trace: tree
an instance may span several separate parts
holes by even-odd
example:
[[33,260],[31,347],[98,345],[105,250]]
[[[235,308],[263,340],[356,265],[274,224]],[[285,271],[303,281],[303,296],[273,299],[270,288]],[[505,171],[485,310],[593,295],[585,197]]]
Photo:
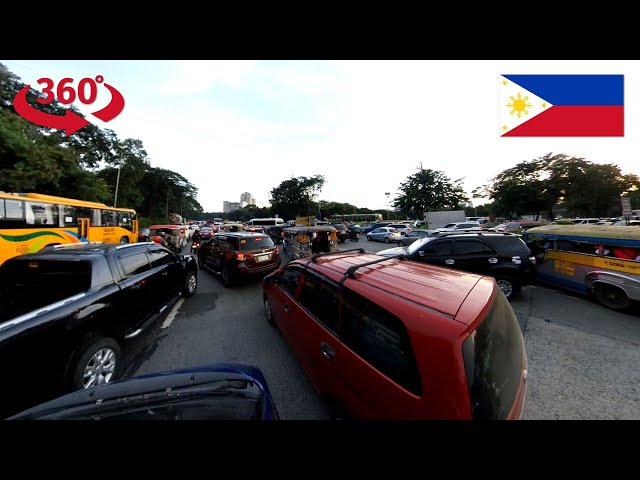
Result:
[[393,207],[403,212],[413,212],[419,218],[423,218],[425,213],[433,210],[461,208],[461,204],[467,200],[463,188],[460,184],[461,180],[452,181],[442,172],[421,168],[416,174],[409,176],[405,182],[400,185],[401,195],[392,202]]
[[271,211],[276,214],[285,219],[292,219],[298,216],[316,215],[318,209],[318,205],[314,198],[324,186],[325,178],[321,175],[315,175],[311,177],[305,177],[291,178],[280,183],[279,187],[273,188],[270,192]]

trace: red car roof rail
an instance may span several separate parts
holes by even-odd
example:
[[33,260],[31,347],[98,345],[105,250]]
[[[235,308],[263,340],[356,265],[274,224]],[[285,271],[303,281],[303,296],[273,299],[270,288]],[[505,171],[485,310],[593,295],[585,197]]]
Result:
[[354,252],[365,253],[365,249],[361,247],[359,248],[343,250],[339,250],[331,252],[322,253],[316,254],[311,257],[311,262],[315,263],[317,258],[329,255],[333,255],[338,254],[349,252]]
[[399,255],[387,256],[383,257],[383,258],[363,263],[358,265],[354,265],[348,268],[347,271],[338,283],[342,286],[344,282],[347,278],[355,278],[355,274],[356,270],[362,267],[382,262],[387,260],[394,259],[407,260],[402,254],[397,254]]

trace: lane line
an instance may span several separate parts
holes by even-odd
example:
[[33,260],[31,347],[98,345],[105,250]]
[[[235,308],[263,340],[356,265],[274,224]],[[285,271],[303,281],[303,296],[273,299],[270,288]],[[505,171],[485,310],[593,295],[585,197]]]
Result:
[[172,322],[185,299],[184,297],[181,297],[176,303],[161,326],[162,329],[168,328]]

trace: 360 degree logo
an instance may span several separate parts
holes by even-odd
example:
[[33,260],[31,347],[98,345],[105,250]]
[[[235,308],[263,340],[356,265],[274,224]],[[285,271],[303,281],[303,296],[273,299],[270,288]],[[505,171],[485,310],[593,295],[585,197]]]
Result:
[[[16,94],[13,103],[16,112],[25,119],[37,125],[64,130],[67,137],[91,123],[68,109],[64,115],[49,114],[38,110],[30,105],[27,100],[27,94],[31,87],[27,85]],[[98,93],[97,84],[104,83],[104,77],[99,75],[94,78],[82,78],[78,83],[77,91],[70,85],[74,80],[68,77],[62,79],[57,85],[55,94],[53,90],[55,83],[52,79],[45,77],[39,79],[37,83],[45,85],[42,91],[47,97],[35,100],[41,104],[49,104],[56,98],[61,104],[71,104],[77,99],[84,104],[91,104],[96,100]],[[104,86],[111,92],[111,100],[107,106],[91,114],[106,123],[121,113],[124,107],[124,98],[117,89],[105,82]]]

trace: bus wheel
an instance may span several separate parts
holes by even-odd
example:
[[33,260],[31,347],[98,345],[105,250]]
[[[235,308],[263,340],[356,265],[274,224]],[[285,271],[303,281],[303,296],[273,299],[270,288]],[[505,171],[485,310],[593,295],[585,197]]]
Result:
[[598,302],[605,307],[616,311],[623,312],[628,310],[631,306],[631,301],[626,294],[621,288],[608,284],[598,284],[595,289],[595,295]]
[[129,239],[127,237],[123,236],[123,238],[122,236],[119,242],[121,244],[125,244],[129,243]]

